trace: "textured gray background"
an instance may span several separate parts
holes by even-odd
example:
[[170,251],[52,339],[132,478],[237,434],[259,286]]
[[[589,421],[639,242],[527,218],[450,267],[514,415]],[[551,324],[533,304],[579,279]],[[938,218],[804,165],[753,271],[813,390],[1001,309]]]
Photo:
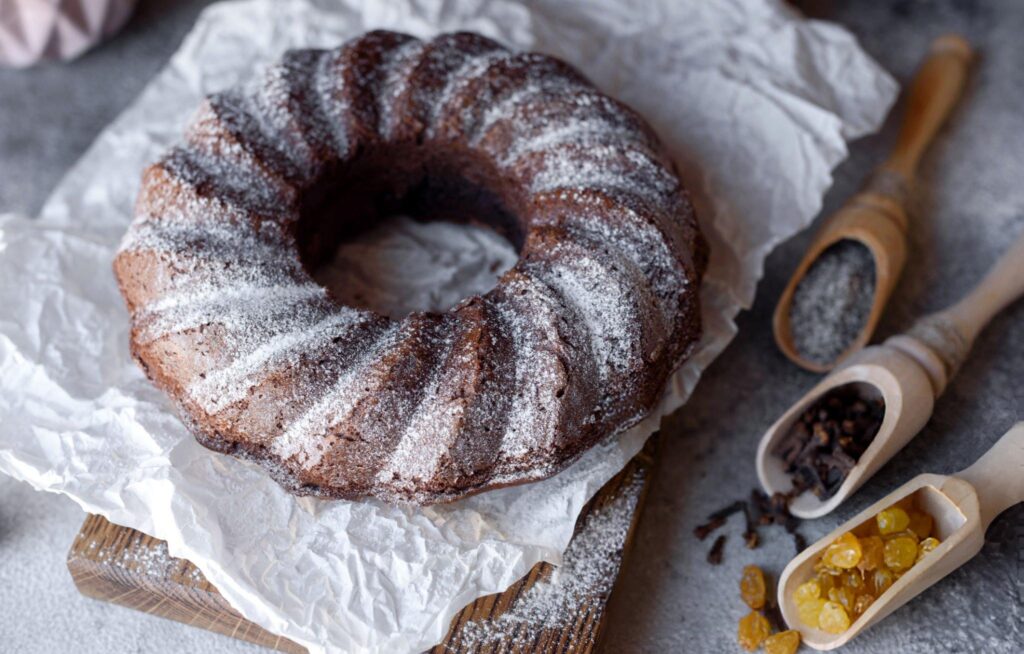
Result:
[[[755,307],[740,317],[740,335],[708,372],[688,406],[666,428],[660,465],[630,554],[613,598],[605,643],[607,652],[735,652],[735,621],[744,613],[736,585],[743,564],[756,563],[776,575],[792,554],[792,542],[779,530],[762,530],[764,544],[753,552],[742,547],[737,518],[727,526],[726,563],[716,569],[703,562],[709,543],[697,543],[691,532],[707,513],[748,492],[755,481],[753,458],[758,435],[817,378],[790,365],[775,349],[769,329],[773,304],[810,237],[808,232],[785,244],[769,259]],[[809,14],[838,21],[857,33],[865,48],[902,81],[907,81],[931,37],[955,29],[968,36],[981,52],[964,101],[923,163],[913,220],[911,258],[880,331],[882,337],[905,329],[917,315],[944,307],[966,292],[1011,238],[1024,231],[1024,4],[1018,1],[896,0],[837,3],[811,0],[800,3]],[[177,46],[205,1],[143,0],[139,11],[119,38],[69,65],[48,65],[28,72],[0,71],[0,211],[36,212],[52,187],[98,133],[129,103]],[[0,641],[7,652],[200,652],[263,651],[239,642],[79,596],[64,568],[64,555],[84,515],[65,498],[32,492],[27,486],[0,475]],[[1024,506],[1017,506],[994,522],[980,556],[847,647],[842,652],[1024,652]],[[952,472],[969,464],[1024,414],[1024,303],[1017,303],[981,335],[973,355],[942,398],[926,430],[834,515],[802,526],[803,533],[814,539],[919,472]],[[825,209],[834,209],[856,189],[893,140],[896,121],[891,119],[883,133],[854,144],[848,161],[839,169]]]

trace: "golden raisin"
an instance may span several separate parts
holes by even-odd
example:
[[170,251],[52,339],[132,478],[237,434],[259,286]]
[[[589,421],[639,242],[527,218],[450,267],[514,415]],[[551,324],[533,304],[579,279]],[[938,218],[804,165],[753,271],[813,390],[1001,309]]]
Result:
[[766,598],[766,586],[764,574],[760,568],[754,565],[749,565],[744,568],[740,583],[740,592],[742,600],[752,609],[760,609],[764,607]]
[[829,601],[825,603],[820,612],[818,620],[818,627],[822,630],[834,634],[838,634],[843,632],[850,627],[850,620],[846,611],[839,603]]
[[738,628],[738,641],[741,646],[748,651],[755,651],[771,633],[771,626],[767,619],[762,614],[752,610],[749,614],[740,620]]
[[918,546],[918,554],[915,562],[918,562],[941,544],[939,540],[933,537],[928,537],[921,541]]
[[820,574],[815,578],[821,590],[820,596],[822,597],[827,596],[827,591],[837,585],[838,573],[836,574]]
[[940,541],[930,535],[934,527],[934,518],[915,507],[912,498],[905,498],[898,503],[878,513],[875,518],[862,524],[853,531],[845,533],[828,545],[814,564],[815,578],[799,587],[793,597],[801,623],[833,633],[840,633],[848,628],[852,619],[861,615],[909,569],[939,545]]
[[930,536],[933,525],[933,519],[929,514],[918,511],[913,511],[909,513],[909,522],[908,529],[914,533],[920,539],[925,539]]
[[860,539],[862,551],[862,557],[858,566],[861,570],[868,571],[874,570],[883,565],[884,561],[883,550],[884,552],[884,543],[879,536],[870,536]]
[[844,586],[853,590],[859,590],[864,586],[864,582],[862,574],[859,570],[855,569],[841,577]]
[[797,586],[793,594],[793,601],[797,604],[810,600],[817,599],[822,596],[822,590],[820,584],[817,580],[813,579]]
[[869,520],[855,529],[855,534],[862,538],[866,538],[872,536],[876,536],[880,535],[877,520],[877,514],[875,519]]
[[805,600],[797,604],[797,608],[798,616],[801,622],[810,627],[817,628],[819,624],[819,617],[821,612],[828,600],[821,598]]
[[854,604],[854,608],[853,613],[858,616],[864,613],[870,606],[873,602],[875,598],[867,594],[863,594],[858,596]]
[[845,569],[853,568],[858,564],[862,556],[862,552],[859,540],[851,532],[846,532],[828,546],[822,556],[822,561],[828,566]]
[[878,513],[876,519],[879,531],[883,535],[898,532],[907,529],[910,519],[906,511],[898,506],[893,506]]
[[900,571],[908,569],[916,562],[918,554],[918,549],[916,541],[910,537],[902,536],[885,542],[884,553],[884,559],[886,566],[894,571]]
[[856,597],[855,591],[848,587],[832,588],[828,594],[829,600],[839,604],[848,612],[852,612]]
[[813,568],[819,578],[823,578],[842,574],[843,570],[840,568],[828,565],[823,559],[819,558],[814,565]]
[[911,540],[916,544],[921,540],[918,537],[913,531],[907,529],[902,531],[889,534],[882,537],[883,541],[887,542],[899,538],[907,538]]
[[876,570],[872,573],[870,587],[876,597],[881,596],[888,588],[892,586],[896,579],[892,571],[886,568],[881,568]]
[[789,630],[780,632],[769,637],[764,642],[764,648],[765,654],[795,654],[800,646],[801,640],[799,632],[794,630]]

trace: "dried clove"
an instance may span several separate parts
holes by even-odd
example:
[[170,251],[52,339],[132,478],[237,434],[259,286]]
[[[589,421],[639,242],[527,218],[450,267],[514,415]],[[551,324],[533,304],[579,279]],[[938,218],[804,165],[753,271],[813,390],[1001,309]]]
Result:
[[726,535],[720,535],[713,544],[707,556],[707,562],[713,565],[718,565],[722,563],[726,539]]
[[791,475],[795,491],[810,491],[823,500],[833,496],[845,480],[878,431],[884,415],[884,404],[882,400],[864,397],[856,387],[849,385],[833,389],[805,410],[775,446],[772,453],[784,462],[786,471]]
[[706,523],[698,526],[694,529],[694,534],[698,539],[703,541],[708,535],[723,525],[728,517],[737,512],[745,509],[743,501],[736,501],[729,505],[710,514]]
[[708,535],[722,526],[726,521],[724,517],[716,517],[701,525],[698,525],[694,530],[694,535],[701,541],[705,540]]
[[796,549],[796,553],[799,554],[806,549],[808,544],[805,537],[801,534],[795,531],[792,532]]

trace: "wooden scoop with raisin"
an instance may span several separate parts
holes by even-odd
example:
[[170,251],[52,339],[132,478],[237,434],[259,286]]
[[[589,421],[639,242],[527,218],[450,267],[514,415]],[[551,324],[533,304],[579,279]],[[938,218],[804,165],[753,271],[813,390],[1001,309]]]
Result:
[[906,603],[980,552],[987,528],[996,516],[1017,503],[1024,502],[1024,422],[1019,422],[971,467],[953,475],[924,474],[916,477],[805,550],[787,565],[778,582],[778,603],[786,623],[800,632],[804,643],[820,651],[837,648]]

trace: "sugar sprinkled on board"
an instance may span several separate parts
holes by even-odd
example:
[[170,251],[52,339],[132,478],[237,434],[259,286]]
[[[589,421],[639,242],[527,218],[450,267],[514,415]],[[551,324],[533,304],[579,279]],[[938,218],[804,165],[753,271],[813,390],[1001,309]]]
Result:
[[[87,551],[100,563],[112,565],[133,572],[156,578],[166,578],[181,568],[183,560],[170,556],[166,542],[161,541],[149,545],[141,543],[125,548],[118,548],[110,546],[102,546],[96,541],[90,541],[86,547]],[[187,569],[186,576],[190,581],[197,583],[205,579],[198,568],[191,566]]]
[[846,239],[831,246],[823,252],[809,269],[794,292],[789,315],[794,346],[801,355],[814,362],[825,364],[832,362],[843,353],[864,327],[872,306],[876,284],[874,258],[869,249],[860,242]]
[[587,515],[585,523],[573,538],[565,552],[562,566],[556,567],[549,579],[540,581],[517,597],[506,612],[496,618],[466,622],[462,627],[461,646],[473,648],[511,639],[519,629],[528,629],[531,634],[550,629],[562,629],[579,618],[582,612],[589,611],[592,602],[609,594],[616,579],[621,562],[622,550],[643,485],[642,476],[635,476],[613,501]]

